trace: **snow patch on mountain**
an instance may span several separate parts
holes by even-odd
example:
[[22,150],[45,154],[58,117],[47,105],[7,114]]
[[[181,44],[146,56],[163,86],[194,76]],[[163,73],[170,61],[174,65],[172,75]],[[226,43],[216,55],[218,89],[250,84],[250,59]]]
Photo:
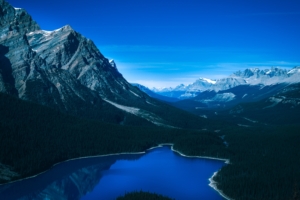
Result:
[[298,66],[289,71],[288,72],[287,74],[294,75],[292,74],[300,73],[300,66]]
[[139,95],[130,90],[129,90],[132,94],[140,98],[141,98]]
[[187,92],[183,94],[180,96],[181,99],[190,98],[197,96],[197,94],[189,92]]
[[271,104],[272,102],[272,104],[263,108],[263,109],[270,108],[275,106],[281,102],[282,102],[283,99],[274,97],[270,97],[268,100]]
[[218,94],[212,99],[215,101],[230,101],[234,99],[235,98],[235,94],[231,93],[221,93],[223,94]]
[[165,121],[156,115],[152,113],[138,108],[121,105],[106,99],[104,99],[105,101],[118,108],[126,112],[130,113],[139,117],[141,117],[154,124],[160,126],[172,128],[176,128],[176,127],[168,125],[167,125]]
[[245,117],[244,118],[244,119],[253,123],[257,123],[259,122]]
[[157,93],[162,95],[175,97],[173,92],[182,92],[177,94],[177,99],[191,98],[195,96],[204,91],[217,91],[215,92],[226,90],[241,85],[262,85],[262,87],[266,86],[273,85],[280,83],[287,83],[287,84],[300,82],[300,66],[298,66],[291,69],[292,70],[281,69],[277,67],[273,67],[269,69],[264,69],[252,68],[238,71],[229,76],[230,77],[214,80],[206,78],[201,78],[197,79],[194,83],[187,85],[181,84],[174,88],[164,88],[160,89],[154,88],[153,91]]
[[274,97],[270,97],[269,100],[269,101],[273,103],[277,103],[277,104],[281,102],[283,99]]
[[216,84],[216,82],[217,81],[206,78],[200,78],[200,80],[202,80],[212,84]]
[[241,124],[236,124],[241,127],[246,127],[247,128],[252,126]]
[[40,30],[28,33],[27,36],[30,36],[38,34],[42,34],[44,36],[51,36],[56,33],[61,31],[72,30],[73,30],[70,25],[66,25],[62,27],[55,30],[50,31],[46,30]]
[[126,106],[115,103],[106,99],[104,99],[105,101],[118,108],[129,113],[136,115],[138,115],[140,110],[139,108],[131,107]]
[[110,61],[109,59],[109,62],[111,66],[111,67],[116,68],[116,64],[112,58]]

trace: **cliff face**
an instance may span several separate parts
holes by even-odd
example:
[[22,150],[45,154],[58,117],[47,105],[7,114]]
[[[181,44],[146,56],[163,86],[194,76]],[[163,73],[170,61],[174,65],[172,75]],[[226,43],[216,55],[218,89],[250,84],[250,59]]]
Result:
[[53,31],[47,31],[41,30],[39,26],[24,9],[18,9],[13,7],[3,0],[0,0],[0,91],[17,96],[22,99],[31,101],[58,109],[62,111],[82,117],[92,118],[110,122],[124,124],[134,122],[138,122],[142,124],[156,124],[163,125],[165,121],[151,112],[151,107],[154,107],[155,101],[150,98],[142,92],[128,83],[118,71],[115,63],[105,58],[96,47],[93,42],[75,31],[68,25]]
[[[36,81],[44,85],[47,89],[47,93],[59,94],[60,100],[65,101],[68,92],[77,90],[76,85],[81,84],[92,90],[97,92],[101,97],[106,98],[110,96],[120,96],[121,90],[128,89],[129,85],[127,82],[117,70],[116,67],[112,67],[108,60],[101,54],[92,41],[84,37],[75,31],[68,25],[54,31],[42,31],[37,24],[25,10],[21,9],[15,9],[3,0],[1,0],[1,7],[0,11],[1,21],[0,27],[1,63],[1,91],[12,92],[21,98],[26,99],[30,99],[27,93],[32,93],[29,82]],[[79,98],[83,99],[82,95],[76,93]]]
[[40,30],[33,32],[31,32],[26,35],[30,46],[35,53],[46,63],[42,68],[54,68],[60,71],[66,72],[78,81],[84,86],[96,92],[101,97],[104,99],[116,98],[124,101],[122,93],[127,92],[131,87],[118,71],[116,67],[112,66],[108,59],[103,56],[91,40],[86,38],[72,29],[69,25],[53,31],[46,31]]
[[[137,88],[128,83],[118,71],[116,64],[113,60],[109,60],[102,55],[93,42],[74,30],[68,25],[53,31],[49,31],[41,30],[39,26],[24,9],[15,9],[3,0],[0,0],[0,91],[14,95],[22,99],[31,101],[57,109],[70,114],[120,124],[141,125],[156,125],[170,127],[178,126],[185,127],[189,124],[193,127],[202,125],[196,125],[191,121],[198,121],[199,118],[181,112],[162,103],[151,98]],[[173,116],[184,115],[182,120]]]
[[11,6],[3,0],[0,0],[0,63],[1,61],[0,70],[0,91],[10,93],[17,94],[17,90],[21,87],[29,72],[30,68],[30,64],[31,60],[35,58],[35,53],[31,49],[29,45],[26,37],[26,33],[38,30],[40,29],[38,25],[25,10],[21,9],[16,9]]

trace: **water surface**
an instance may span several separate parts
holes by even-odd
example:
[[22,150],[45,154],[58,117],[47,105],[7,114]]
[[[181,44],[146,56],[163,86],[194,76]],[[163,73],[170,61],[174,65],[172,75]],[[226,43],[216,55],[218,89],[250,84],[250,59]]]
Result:
[[224,165],[223,161],[207,159],[181,157],[178,153],[172,151],[169,146],[164,146],[147,151],[145,154],[139,154],[117,155],[92,158],[87,158],[60,163],[48,171],[36,177],[13,183],[0,186],[0,199],[56,199],[109,200],[125,194],[125,192],[138,191],[143,190],[162,194],[180,200],[206,199],[215,200],[219,200],[224,199],[218,193],[209,186],[209,178]]

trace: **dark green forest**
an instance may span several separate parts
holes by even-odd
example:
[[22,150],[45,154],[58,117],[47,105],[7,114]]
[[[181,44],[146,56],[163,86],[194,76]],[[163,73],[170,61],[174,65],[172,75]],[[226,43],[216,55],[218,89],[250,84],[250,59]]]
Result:
[[[227,195],[232,198],[246,200],[263,199],[294,200],[299,199],[300,189],[300,126],[296,124],[275,125],[256,127],[241,127],[229,123],[215,131],[212,126],[209,130],[175,129],[156,127],[124,126],[79,118],[64,114],[56,110],[21,100],[4,94],[0,94],[0,163],[10,166],[12,170],[21,175],[13,179],[16,179],[30,176],[49,169],[53,164],[69,159],[78,157],[123,152],[137,152],[142,151],[161,143],[174,143],[174,148],[188,155],[210,156],[230,159],[230,164],[223,167],[215,178],[218,183],[218,187]],[[228,148],[224,143],[224,139],[228,143]],[[8,181],[2,180],[2,184]],[[134,193],[138,196],[143,194]],[[225,136],[223,140],[220,136]]]
[[221,150],[224,146],[222,140],[216,135],[208,131],[186,130],[157,127],[124,126],[77,118],[37,104],[23,101],[11,96],[0,93],[0,145],[1,149],[0,154],[0,163],[11,166],[12,170],[20,174],[19,178],[30,176],[49,169],[54,164],[69,159],[87,156],[126,152],[140,152],[157,145],[161,143],[175,143],[181,140],[182,137],[187,136],[192,139],[199,137],[199,145],[206,145],[208,152],[214,152],[208,144],[211,141],[217,142]]
[[228,150],[232,153],[229,154],[230,164],[223,167],[215,180],[219,183],[218,187],[228,195],[234,199],[252,200],[257,199],[287,200],[294,199],[300,199],[300,172],[299,168],[300,164],[300,125],[286,125],[284,126],[259,127],[253,128],[236,128],[234,130],[224,130],[225,140],[229,143]]

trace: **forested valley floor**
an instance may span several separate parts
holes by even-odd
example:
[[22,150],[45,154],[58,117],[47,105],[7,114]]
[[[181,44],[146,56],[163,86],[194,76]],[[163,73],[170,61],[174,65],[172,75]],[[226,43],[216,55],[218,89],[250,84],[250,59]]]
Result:
[[[300,199],[300,144],[300,126],[296,124],[290,125],[251,127],[241,127],[229,124],[217,131],[212,130],[175,129],[156,127],[144,127],[124,126],[77,118],[43,106],[20,100],[14,97],[0,93],[0,163],[7,166],[19,175],[9,180],[2,179],[1,184],[14,180],[34,175],[48,169],[56,163],[69,159],[87,156],[126,152],[139,152],[162,143],[174,143],[174,148],[187,155],[209,156],[230,159],[230,164],[223,167],[215,178],[218,183],[218,188],[233,199],[276,199],[280,200],[285,199]],[[228,147],[224,143],[224,139],[228,143]]]

